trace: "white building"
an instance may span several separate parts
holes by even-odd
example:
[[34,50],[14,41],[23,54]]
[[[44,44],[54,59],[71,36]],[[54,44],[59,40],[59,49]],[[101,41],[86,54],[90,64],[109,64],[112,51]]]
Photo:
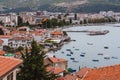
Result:
[[0,39],[3,40],[3,45],[2,43],[3,46],[8,45],[8,41],[11,37],[12,39],[12,36],[2,35],[0,35]]
[[25,48],[26,47],[30,48],[31,46],[31,42],[33,39],[33,37],[31,36],[14,36],[13,38],[9,39],[8,44],[9,46],[16,49],[17,48],[20,46]]

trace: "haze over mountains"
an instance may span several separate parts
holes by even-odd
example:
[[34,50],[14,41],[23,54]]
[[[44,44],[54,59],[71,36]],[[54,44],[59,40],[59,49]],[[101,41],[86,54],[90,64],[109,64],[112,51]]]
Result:
[[120,0],[0,0],[0,6],[1,8],[4,7],[4,9],[8,9],[5,11],[12,11],[16,12],[23,11],[27,11],[42,10],[55,11],[70,12],[97,12],[105,10],[106,11],[111,10],[116,11],[120,11]]

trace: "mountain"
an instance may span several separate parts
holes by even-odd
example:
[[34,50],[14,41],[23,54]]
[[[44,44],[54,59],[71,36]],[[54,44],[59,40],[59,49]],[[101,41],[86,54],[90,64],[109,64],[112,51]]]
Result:
[[5,10],[9,12],[13,11],[14,12],[25,11],[29,11],[42,10],[55,11],[70,12],[70,11],[75,12],[97,12],[105,10],[106,11],[111,10],[116,11],[120,11],[120,0],[0,0],[0,10],[1,8],[1,7],[5,9]]

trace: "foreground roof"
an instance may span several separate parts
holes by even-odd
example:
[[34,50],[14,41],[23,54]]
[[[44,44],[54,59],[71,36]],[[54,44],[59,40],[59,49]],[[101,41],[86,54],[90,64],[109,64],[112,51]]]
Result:
[[17,59],[13,58],[11,58],[0,56],[0,78],[7,74],[7,73],[15,68],[22,63],[22,60]]
[[91,69],[87,74],[85,78],[82,80],[120,80],[120,65],[115,65],[113,66],[109,66],[95,69]]

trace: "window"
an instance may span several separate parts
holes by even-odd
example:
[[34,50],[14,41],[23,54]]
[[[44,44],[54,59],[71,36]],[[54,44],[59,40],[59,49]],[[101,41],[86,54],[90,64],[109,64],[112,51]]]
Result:
[[13,80],[13,73],[12,73],[7,76],[7,80]]

